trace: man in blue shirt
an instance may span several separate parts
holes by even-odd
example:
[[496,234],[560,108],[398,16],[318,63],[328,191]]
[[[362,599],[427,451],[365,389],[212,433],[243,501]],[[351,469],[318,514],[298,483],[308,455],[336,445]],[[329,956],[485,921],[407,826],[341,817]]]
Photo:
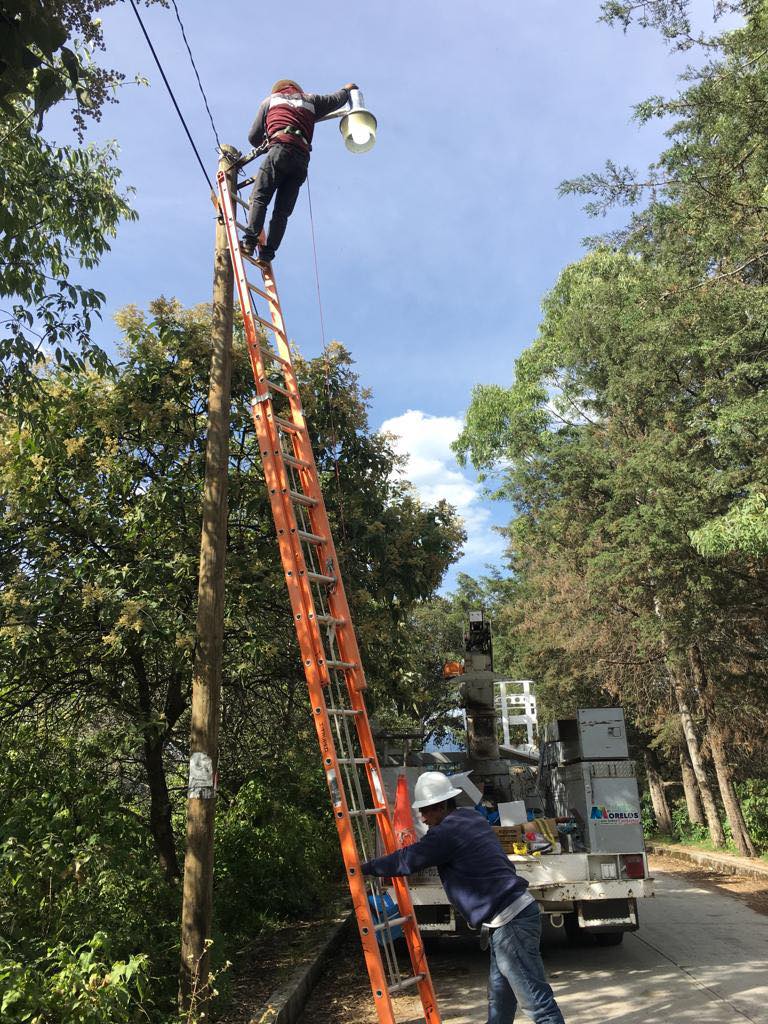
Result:
[[565,1024],[546,978],[539,948],[541,929],[540,912],[534,899],[527,891],[528,883],[517,875],[488,822],[472,808],[456,808],[455,799],[462,792],[453,787],[448,777],[439,772],[425,772],[417,779],[413,809],[419,811],[429,831],[421,840],[392,854],[371,860],[362,865],[362,873],[381,877],[406,876],[432,866],[437,868],[448,899],[472,928],[481,928],[489,934],[490,960],[488,1024],[512,1024],[519,1002],[537,1024]]

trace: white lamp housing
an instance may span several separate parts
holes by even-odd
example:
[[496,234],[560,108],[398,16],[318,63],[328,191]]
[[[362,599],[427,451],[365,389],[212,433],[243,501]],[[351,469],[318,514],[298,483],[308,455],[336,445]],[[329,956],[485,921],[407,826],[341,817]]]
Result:
[[364,153],[373,148],[376,140],[377,122],[375,116],[365,108],[363,96],[360,90],[354,88],[350,93],[350,101],[349,112],[342,117],[340,124],[340,130],[344,140],[346,148],[352,153]]

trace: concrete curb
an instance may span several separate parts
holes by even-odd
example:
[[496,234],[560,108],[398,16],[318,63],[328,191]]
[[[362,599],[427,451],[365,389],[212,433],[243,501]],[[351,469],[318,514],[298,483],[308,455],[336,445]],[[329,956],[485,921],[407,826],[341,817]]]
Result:
[[249,1024],[296,1024],[329,956],[341,943],[354,918],[354,914],[350,912],[345,918],[334,926],[321,941],[320,947],[310,962],[301,964],[271,995],[267,1001],[254,1016],[250,1017]]
[[725,854],[710,853],[683,846],[652,843],[646,846],[647,852],[666,855],[718,871],[725,874],[742,875],[768,881],[768,865],[764,862],[754,862],[749,859]]

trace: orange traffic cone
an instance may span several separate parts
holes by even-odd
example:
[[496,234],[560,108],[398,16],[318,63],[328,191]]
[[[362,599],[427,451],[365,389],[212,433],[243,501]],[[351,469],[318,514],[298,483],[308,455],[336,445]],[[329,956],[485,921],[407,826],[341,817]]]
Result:
[[400,849],[416,842],[418,837],[415,830],[410,801],[407,779],[405,774],[398,775],[393,821],[396,840]]

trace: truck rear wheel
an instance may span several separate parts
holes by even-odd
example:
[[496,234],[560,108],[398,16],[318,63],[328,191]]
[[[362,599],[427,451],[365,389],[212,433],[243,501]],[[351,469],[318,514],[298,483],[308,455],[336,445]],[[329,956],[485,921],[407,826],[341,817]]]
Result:
[[603,947],[616,946],[620,945],[622,943],[624,936],[624,932],[605,932],[601,933],[595,933],[595,938],[598,945]]

